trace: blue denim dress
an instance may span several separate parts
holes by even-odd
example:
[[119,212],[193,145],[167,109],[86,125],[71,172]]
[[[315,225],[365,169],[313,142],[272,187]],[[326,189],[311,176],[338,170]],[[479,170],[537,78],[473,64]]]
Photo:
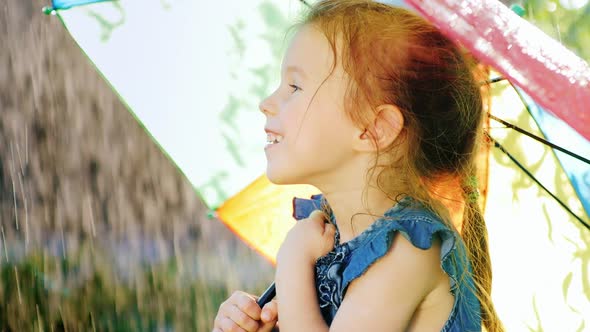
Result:
[[[436,216],[410,197],[406,196],[359,235],[346,243],[340,244],[338,231],[336,232],[334,249],[316,261],[315,270],[316,289],[321,312],[327,324],[331,324],[351,282],[363,274],[373,262],[386,254],[390,247],[394,232],[399,232],[417,248],[426,249],[431,248],[433,235],[441,238],[441,266],[450,278],[450,291],[454,297],[454,306],[441,332],[454,332],[481,331],[481,317],[480,304],[473,291],[473,278],[463,242],[458,234],[447,226]],[[313,195],[311,199],[293,198],[293,217],[298,220],[307,218],[313,210],[321,209],[322,204],[328,205],[322,195]],[[330,214],[331,222],[336,225],[333,214]]]

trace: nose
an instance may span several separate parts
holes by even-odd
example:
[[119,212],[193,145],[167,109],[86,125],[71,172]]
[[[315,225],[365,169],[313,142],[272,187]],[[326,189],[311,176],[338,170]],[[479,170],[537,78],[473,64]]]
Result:
[[271,100],[272,94],[264,99],[259,103],[259,109],[264,115],[269,116],[275,114],[276,114],[275,108]]

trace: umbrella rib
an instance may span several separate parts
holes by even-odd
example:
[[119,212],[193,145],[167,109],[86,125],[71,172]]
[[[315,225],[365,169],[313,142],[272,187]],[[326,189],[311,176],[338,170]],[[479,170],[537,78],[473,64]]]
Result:
[[486,136],[493,142],[495,147],[499,149],[505,154],[526,174],[544,190],[553,198],[576,219],[587,229],[590,230],[590,225],[585,222],[581,217],[574,213],[571,209],[546,187],[531,173],[513,156],[498,142],[494,139],[488,134],[486,132]]
[[499,122],[507,127],[517,131],[542,143],[564,153],[570,156],[586,163],[590,165],[590,159],[585,158],[581,156],[562,147],[548,141],[525,130],[512,124],[505,121],[489,113],[488,112],[488,116],[494,120]]
[[[588,164],[590,164],[590,159],[585,158],[575,153],[555,144],[550,142],[523,129],[507,122],[495,116],[488,112],[489,117],[494,120],[499,122],[507,127],[517,131],[559,151]],[[484,85],[506,81],[511,85],[516,92],[518,96],[525,106],[529,113],[531,113],[529,105],[526,101],[521,93],[514,84],[502,76],[500,76],[488,80],[480,84]]]
[[480,83],[480,85],[487,85],[503,81],[508,80],[505,77],[499,76],[498,77],[492,78],[483,82]]

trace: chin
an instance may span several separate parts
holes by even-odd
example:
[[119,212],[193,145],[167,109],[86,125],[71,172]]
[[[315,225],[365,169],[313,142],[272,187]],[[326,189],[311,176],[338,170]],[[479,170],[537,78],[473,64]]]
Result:
[[267,169],[266,175],[270,182],[276,185],[283,185],[302,184],[302,182],[296,177],[291,174],[287,174],[274,171],[270,169]]
[[284,177],[278,176],[267,172],[267,177],[271,183],[275,184],[276,185],[285,185],[294,184]]

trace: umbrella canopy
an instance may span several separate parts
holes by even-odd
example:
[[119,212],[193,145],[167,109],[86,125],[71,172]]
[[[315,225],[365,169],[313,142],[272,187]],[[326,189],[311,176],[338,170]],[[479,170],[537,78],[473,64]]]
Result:
[[[128,1],[124,2],[78,1],[53,1],[53,6],[76,41],[120,96],[137,119],[194,186],[212,212],[239,236],[271,261],[292,224],[292,197],[308,197],[319,192],[311,186],[275,186],[264,177],[264,118],[258,110],[258,103],[278,82],[280,56],[286,44],[285,31],[305,5],[303,1],[226,1],[222,12],[214,2],[177,1],[173,3]],[[582,160],[569,158],[490,119],[488,131],[498,146],[485,153],[488,181],[483,181],[486,200],[485,214],[490,234],[490,248],[494,269],[494,300],[501,318],[509,329],[576,330],[590,325],[583,313],[590,312],[590,233],[587,228],[590,194],[590,167]],[[411,0],[412,4],[450,36],[457,39],[488,65],[510,80],[491,84],[490,113],[536,136],[547,138],[583,156],[590,156],[590,122],[582,107],[590,102],[588,64],[494,0],[460,2]],[[546,113],[532,98],[554,113]],[[96,3],[84,6],[72,7],[78,4]]]
[[[265,167],[264,147],[266,143],[263,115],[258,111],[258,103],[277,82],[282,50],[286,45],[285,30],[302,7],[299,2],[269,1],[229,1],[222,16],[210,14],[218,10],[218,5],[212,2],[185,1],[171,5],[161,2],[102,2],[58,12],[59,16],[77,42],[116,91],[137,119],[195,187],[207,206],[271,261],[290,226],[288,222],[278,223],[273,221],[290,219],[290,199],[293,195],[308,196],[318,191],[305,185],[286,188],[271,185],[263,175]],[[72,7],[72,1],[54,1],[53,8]]]

